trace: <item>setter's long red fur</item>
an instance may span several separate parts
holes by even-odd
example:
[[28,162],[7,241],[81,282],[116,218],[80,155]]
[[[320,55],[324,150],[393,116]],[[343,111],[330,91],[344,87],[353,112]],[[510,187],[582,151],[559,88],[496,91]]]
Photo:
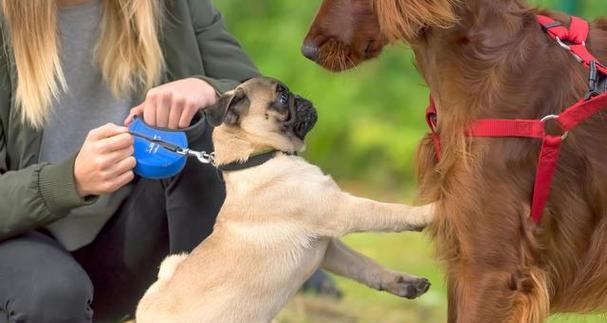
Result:
[[[421,141],[418,158],[421,195],[424,201],[439,201],[438,219],[432,229],[440,258],[445,262],[449,299],[448,322],[474,323],[501,322],[543,322],[550,313],[607,311],[607,114],[598,114],[574,130],[564,144],[550,196],[541,224],[537,225],[530,219],[530,201],[540,145],[539,141],[531,139],[464,137],[464,130],[471,121],[479,118],[534,119],[560,112],[583,97],[587,88],[587,70],[544,33],[534,17],[539,12],[521,0],[324,0],[305,41],[308,55],[325,68],[338,71],[352,67],[379,54],[384,45],[403,40],[415,51],[417,65],[436,99],[443,152],[438,164],[429,135]],[[588,46],[596,57],[607,64],[607,19],[592,21]],[[561,13],[541,12],[568,25],[569,17]],[[310,55],[310,46],[319,48],[316,55]]]

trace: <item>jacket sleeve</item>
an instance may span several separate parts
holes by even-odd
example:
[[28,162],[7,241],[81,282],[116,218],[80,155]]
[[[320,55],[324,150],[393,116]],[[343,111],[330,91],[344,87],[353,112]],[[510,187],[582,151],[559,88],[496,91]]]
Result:
[[222,15],[212,4],[210,0],[188,0],[194,28],[206,75],[198,77],[208,82],[220,93],[233,89],[240,83],[248,79],[260,75],[250,58],[246,55],[237,41],[226,29]]
[[73,158],[58,164],[38,164],[16,171],[6,171],[6,148],[4,136],[0,136],[0,189],[0,240],[31,230],[52,222],[67,215],[74,208],[90,204],[92,200],[83,199],[79,196],[75,187],[73,173]]
[[74,157],[60,164],[37,164],[18,170],[9,170],[8,144],[8,121],[11,102],[11,83],[8,68],[8,59],[4,48],[0,52],[0,240],[28,231],[54,221],[68,214],[71,209],[80,206],[89,204],[93,201],[80,198],[75,186],[73,173]]

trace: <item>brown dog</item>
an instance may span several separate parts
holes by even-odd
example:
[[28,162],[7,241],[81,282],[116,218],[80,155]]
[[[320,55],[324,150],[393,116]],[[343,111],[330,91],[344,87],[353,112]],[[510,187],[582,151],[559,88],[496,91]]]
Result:
[[269,322],[310,275],[320,266],[379,290],[384,290],[402,297],[415,298],[429,289],[428,280],[388,270],[345,246],[338,238],[350,232],[419,230],[433,220],[433,205],[417,207],[382,203],[355,197],[341,191],[334,181],[317,167],[294,155],[304,148],[304,137],[316,121],[316,112],[310,102],[293,94],[280,82],[267,78],[254,78],[221,97],[217,105],[206,110],[210,122],[218,126],[213,133],[217,165],[220,169],[244,162],[269,150],[281,151],[264,163],[236,171],[224,171],[227,196],[212,234],[189,255],[171,256],[162,263],[157,282],[150,287],[138,306],[136,320],[140,323],[173,323]]
[[[583,97],[587,88],[588,71],[548,37],[536,20],[536,12],[523,0],[325,0],[304,43],[303,54],[328,69],[342,71],[377,55],[385,44],[403,40],[413,48],[419,68],[435,97],[440,118],[438,123],[443,149],[441,160],[437,163],[430,135],[422,141],[418,157],[422,197],[438,203],[437,220],[433,228],[440,257],[446,262],[449,297],[448,322],[541,322],[552,312],[607,311],[607,121],[604,114],[598,114],[572,131],[564,143],[549,200],[541,223],[537,225],[528,217],[540,143],[531,139],[465,137],[465,130],[471,121],[483,118],[536,119],[562,111]],[[607,63],[607,20],[601,19],[591,24],[588,48],[603,63]],[[542,13],[553,17],[567,26],[570,18],[558,13]]]

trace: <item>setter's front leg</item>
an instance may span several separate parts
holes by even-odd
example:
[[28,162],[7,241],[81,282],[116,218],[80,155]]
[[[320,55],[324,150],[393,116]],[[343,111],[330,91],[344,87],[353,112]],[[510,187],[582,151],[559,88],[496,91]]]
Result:
[[530,269],[524,272],[519,270],[512,271],[483,268],[478,268],[474,265],[465,265],[460,268],[457,278],[452,276],[448,278],[449,292],[449,322],[456,323],[483,323],[487,322],[502,323],[543,323],[549,314],[549,303],[548,294],[543,273],[537,269]]
[[[516,196],[510,197],[506,194],[501,194],[502,199],[483,210],[464,207],[468,205],[489,205],[481,198],[479,203],[473,203],[469,200],[448,201],[439,207],[435,223],[432,228],[435,234],[439,254],[447,260],[448,310],[448,323],[543,323],[550,313],[550,303],[547,274],[537,263],[537,254],[534,230],[536,225],[528,218],[528,207],[517,202]],[[453,212],[448,215],[443,215],[445,209]],[[479,193],[476,197],[483,196]]]

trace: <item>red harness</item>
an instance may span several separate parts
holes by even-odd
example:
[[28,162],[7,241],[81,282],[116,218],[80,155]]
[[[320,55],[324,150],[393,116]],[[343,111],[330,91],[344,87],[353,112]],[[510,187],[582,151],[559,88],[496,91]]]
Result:
[[[549,115],[539,120],[501,119],[485,119],[474,121],[467,130],[466,135],[472,137],[518,137],[539,139],[543,141],[537,167],[531,207],[531,216],[535,223],[540,223],[550,191],[551,184],[555,173],[561,145],[571,130],[584,121],[602,110],[607,109],[607,93],[603,93],[598,89],[600,80],[599,73],[607,76],[607,67],[601,64],[589,51],[585,45],[589,32],[589,25],[587,21],[573,16],[568,29],[559,22],[545,16],[537,16],[538,21],[549,36],[555,40],[560,46],[568,50],[576,59],[590,70],[589,86],[590,90],[587,96],[558,115]],[[430,128],[437,158],[440,158],[441,150],[440,138],[437,129],[437,111],[432,96],[426,114],[427,123]],[[558,135],[553,135],[545,132],[545,123],[551,120],[557,122],[563,132]]]

